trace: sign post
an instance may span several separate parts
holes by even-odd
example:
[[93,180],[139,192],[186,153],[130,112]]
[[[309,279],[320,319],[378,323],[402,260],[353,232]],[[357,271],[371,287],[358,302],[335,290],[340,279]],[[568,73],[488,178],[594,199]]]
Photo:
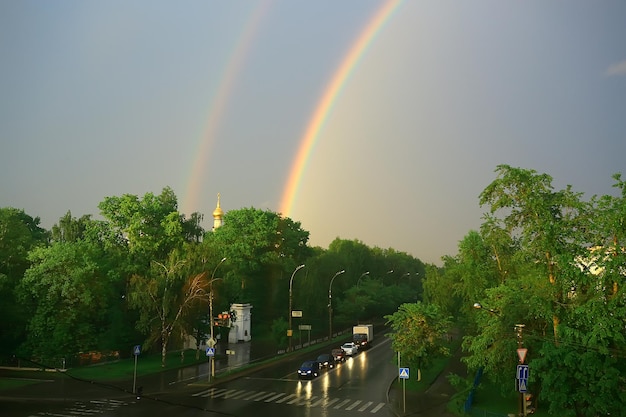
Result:
[[206,355],[209,359],[210,363],[209,377],[208,378],[211,383],[211,379],[214,372],[214,364],[215,348],[211,346],[210,346],[206,348]]
[[406,381],[409,377],[409,368],[401,368],[403,367],[399,368],[399,378],[402,379],[403,383],[403,412],[406,413],[406,390],[405,385],[406,387]]
[[133,394],[137,394],[136,388],[136,384],[137,364],[138,356],[140,355],[141,351],[141,345],[135,345],[133,349],[134,359],[134,365],[133,386]]

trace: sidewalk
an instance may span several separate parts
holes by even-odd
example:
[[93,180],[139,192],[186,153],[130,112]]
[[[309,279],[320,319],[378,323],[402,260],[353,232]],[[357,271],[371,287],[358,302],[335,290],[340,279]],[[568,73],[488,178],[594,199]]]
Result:
[[404,401],[402,386],[396,378],[389,388],[389,402],[397,416],[451,417],[458,417],[447,409],[447,405],[456,391],[454,387],[449,383],[447,376],[452,373],[464,376],[467,374],[467,367],[460,361],[461,355],[460,347],[453,355],[447,366],[439,375],[432,385],[425,391],[420,392],[410,391],[406,391],[406,401]]

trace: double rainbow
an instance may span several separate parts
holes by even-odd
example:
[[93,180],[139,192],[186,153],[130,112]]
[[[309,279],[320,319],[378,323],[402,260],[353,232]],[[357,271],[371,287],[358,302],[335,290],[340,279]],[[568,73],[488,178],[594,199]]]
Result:
[[349,77],[375,37],[403,0],[388,0],[378,9],[360,34],[331,78],[306,128],[286,182],[279,207],[279,212],[284,216],[289,217],[297,197],[298,188],[314,146],[338,96]]

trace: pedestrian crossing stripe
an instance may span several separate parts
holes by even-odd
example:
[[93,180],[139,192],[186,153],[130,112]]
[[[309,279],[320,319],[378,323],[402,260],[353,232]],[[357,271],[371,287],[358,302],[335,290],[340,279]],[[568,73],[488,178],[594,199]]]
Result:
[[290,394],[264,391],[257,392],[248,390],[242,390],[222,388],[210,388],[205,390],[192,394],[193,397],[218,398],[224,399],[246,401],[263,401],[267,403],[281,404],[306,407],[311,408],[319,407],[328,408],[332,407],[337,410],[342,409],[349,411],[376,413],[382,409],[386,404],[385,402],[376,403],[369,401],[350,399],[346,399],[311,396],[311,397],[302,396],[295,393]]

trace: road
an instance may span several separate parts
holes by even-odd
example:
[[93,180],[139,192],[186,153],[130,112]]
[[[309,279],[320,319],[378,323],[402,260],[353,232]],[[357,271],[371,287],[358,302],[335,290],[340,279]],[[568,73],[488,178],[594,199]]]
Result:
[[88,416],[117,417],[171,415],[190,417],[229,416],[242,417],[260,417],[280,415],[315,417],[352,416],[395,416],[391,407],[387,403],[387,388],[398,372],[389,340],[380,338],[372,347],[312,380],[300,381],[295,372],[304,359],[314,359],[319,353],[327,353],[330,348],[315,351],[306,357],[286,358],[271,366],[244,376],[216,384],[208,384],[204,375],[190,376],[190,372],[169,374],[160,377],[160,382],[147,385],[143,397],[139,400],[127,393],[102,388],[90,387],[88,398],[44,402],[38,410],[35,403],[25,403],[20,407],[11,407],[9,415],[17,417],[67,417]]

